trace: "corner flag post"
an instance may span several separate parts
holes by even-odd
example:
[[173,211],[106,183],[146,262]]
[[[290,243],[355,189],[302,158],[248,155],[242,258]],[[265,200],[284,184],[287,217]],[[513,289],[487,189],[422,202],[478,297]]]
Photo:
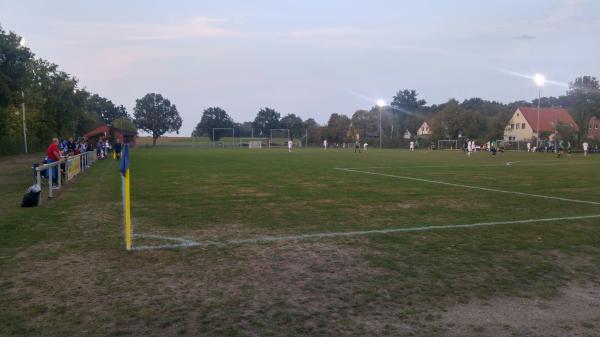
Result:
[[127,143],[124,147],[123,152],[121,158],[120,166],[120,170],[122,174],[122,183],[123,205],[124,213],[125,235],[125,240],[126,250],[131,250],[132,246],[131,235],[131,211],[130,188],[130,175],[128,149]]

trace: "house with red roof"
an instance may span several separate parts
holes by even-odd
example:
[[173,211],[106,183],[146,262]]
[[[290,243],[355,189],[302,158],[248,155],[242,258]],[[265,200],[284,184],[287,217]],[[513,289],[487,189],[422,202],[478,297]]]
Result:
[[530,141],[535,139],[539,133],[546,132],[550,134],[550,139],[553,139],[558,124],[560,123],[568,125],[578,131],[578,126],[566,109],[560,108],[539,108],[539,120],[538,117],[538,107],[518,107],[505,127],[504,136],[504,141]]

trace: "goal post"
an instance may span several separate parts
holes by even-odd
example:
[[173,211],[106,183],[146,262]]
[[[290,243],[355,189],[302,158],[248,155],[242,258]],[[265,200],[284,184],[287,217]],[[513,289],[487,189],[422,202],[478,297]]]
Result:
[[277,146],[285,146],[287,145],[287,141],[290,140],[290,130],[288,129],[270,129],[269,146],[269,148]]
[[445,139],[447,140],[438,140],[438,149],[441,150],[456,150],[457,148],[457,140]]
[[217,142],[215,139],[215,132],[220,133],[224,131],[230,131],[232,140],[231,139],[232,145],[234,148],[236,143],[235,140],[235,129],[233,128],[214,128],[212,129],[212,133],[213,137],[212,138],[214,147],[217,147]]
[[246,147],[250,149],[262,148],[264,146],[265,148],[268,144],[268,138],[240,138],[239,145],[240,148]]

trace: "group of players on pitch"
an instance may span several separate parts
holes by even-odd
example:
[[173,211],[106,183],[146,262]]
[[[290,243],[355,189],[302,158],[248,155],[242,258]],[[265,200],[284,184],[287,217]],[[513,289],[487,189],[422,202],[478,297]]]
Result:
[[[482,146],[478,146],[474,140],[466,140],[463,145],[463,150],[469,157],[479,149],[479,150],[491,152],[492,156],[495,158],[498,152],[503,155],[505,151],[504,140],[495,140],[488,142]],[[561,140],[552,143],[549,147],[548,145],[541,149],[536,146],[532,146],[531,142],[526,143],[527,152],[537,152],[541,150],[544,152],[554,152],[557,154],[557,158],[561,158],[565,152],[565,147],[569,157],[572,152],[572,147],[570,141],[565,142]],[[361,144],[358,134],[354,143],[354,152],[361,153],[361,148],[366,151],[368,147],[368,143]],[[584,156],[588,156],[589,147],[589,143],[584,141],[582,145]],[[290,138],[287,143],[288,147],[288,152],[292,152],[293,142]],[[409,146],[409,150],[414,152],[416,143],[414,141],[410,141]],[[327,149],[329,145],[326,138],[323,142],[323,148]]]
[[[552,143],[547,144],[544,148],[538,148],[538,146],[532,146],[531,142],[526,143],[527,152],[554,152],[557,154],[557,158],[561,158],[565,154],[565,149],[570,157],[572,153],[572,146],[570,141],[558,140]],[[481,147],[477,146],[475,142],[470,139],[463,144],[463,151],[466,152],[468,156],[480,149],[491,152],[494,158],[499,151],[503,156],[505,149],[504,142],[503,140],[491,141]],[[582,144],[584,156],[588,156],[589,147],[589,143],[585,141]]]

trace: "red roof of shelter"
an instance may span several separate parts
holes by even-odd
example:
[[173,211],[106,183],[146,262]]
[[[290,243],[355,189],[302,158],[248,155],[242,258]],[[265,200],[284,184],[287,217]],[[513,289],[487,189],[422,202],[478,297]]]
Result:
[[[555,130],[555,124],[557,121],[572,126],[576,130],[578,130],[578,126],[566,109],[560,108],[539,108],[539,124],[541,132],[548,131],[546,132],[551,132]],[[518,109],[523,115],[533,130],[533,132],[538,132],[537,127],[537,121],[538,111],[537,107],[519,107]]]
[[108,134],[110,130],[109,126],[105,124],[97,127],[91,130],[84,134],[84,137],[87,138],[94,137],[94,136],[102,134],[103,135]]
[[111,129],[114,131],[122,133],[124,135],[137,135],[137,132],[135,131],[126,130],[114,127],[104,124],[93,129],[84,134],[84,138],[88,138],[100,135],[105,136],[103,135],[108,135]]

